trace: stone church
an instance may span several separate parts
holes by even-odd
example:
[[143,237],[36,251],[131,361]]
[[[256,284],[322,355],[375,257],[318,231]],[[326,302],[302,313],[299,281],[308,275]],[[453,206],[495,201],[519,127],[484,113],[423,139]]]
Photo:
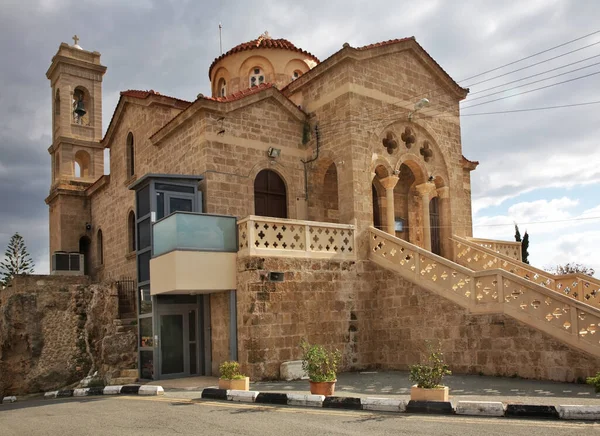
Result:
[[[62,42],[46,74],[52,89],[52,179],[48,198],[52,274],[89,275],[94,282],[129,280],[133,284],[132,321],[138,325],[138,376],[145,379],[217,374],[219,363],[235,358],[252,378],[278,378],[280,363],[299,358],[301,339],[343,350],[343,370],[371,368],[404,369],[418,361],[425,340],[438,340],[453,372],[570,380],[593,374],[600,366],[600,304],[599,281],[582,275],[555,276],[522,263],[519,243],[472,238],[471,173],[479,164],[462,155],[459,103],[468,95],[413,37],[354,47],[346,43],[324,61],[286,40],[265,35],[236,46],[214,60],[207,71],[212,95],[183,100],[152,90],[123,90],[104,136],[102,124],[102,80],[106,71],[98,52]],[[104,174],[106,149],[110,154],[110,173]]]

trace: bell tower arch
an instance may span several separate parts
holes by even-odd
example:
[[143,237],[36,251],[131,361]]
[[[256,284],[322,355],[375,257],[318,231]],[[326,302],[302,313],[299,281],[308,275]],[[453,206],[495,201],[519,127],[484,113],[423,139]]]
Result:
[[51,86],[52,142],[48,150],[51,157],[52,179],[50,185],[50,192],[45,202],[49,205],[50,243],[50,254],[57,252],[80,252],[80,238],[91,237],[87,233],[93,231],[87,189],[104,175],[104,147],[101,143],[102,135],[102,80],[107,68],[100,63],[100,53],[81,49],[78,36],[73,36],[74,44],[61,43],[46,74]]

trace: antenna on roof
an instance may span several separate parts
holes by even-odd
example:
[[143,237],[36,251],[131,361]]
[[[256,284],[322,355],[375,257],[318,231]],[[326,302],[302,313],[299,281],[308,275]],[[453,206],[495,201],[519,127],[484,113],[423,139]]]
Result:
[[222,45],[222,25],[219,21],[219,38],[220,52],[221,56],[223,54]]

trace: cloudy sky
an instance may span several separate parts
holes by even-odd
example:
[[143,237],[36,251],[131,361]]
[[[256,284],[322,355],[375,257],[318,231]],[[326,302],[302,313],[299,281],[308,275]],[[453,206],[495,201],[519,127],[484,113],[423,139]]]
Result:
[[[600,43],[599,33],[475,79],[469,77],[600,30],[600,2],[596,0],[505,0],[335,1],[149,0],[2,0],[0,7],[0,161],[0,250],[4,250],[10,236],[18,230],[25,238],[40,273],[48,273],[48,210],[43,200],[48,193],[50,178],[51,110],[50,89],[45,73],[61,41],[72,43],[71,36],[78,34],[82,48],[102,52],[102,63],[109,68],[103,83],[105,130],[122,89],[151,89],[192,101],[198,93],[210,94],[207,69],[219,52],[218,23],[223,22],[223,50],[269,31],[273,37],[283,37],[324,59],[348,42],[355,46],[412,35],[460,84],[471,88],[472,96],[463,103],[464,115],[600,101],[600,74],[516,96],[521,92],[600,71]],[[530,234],[530,262],[539,267],[575,260],[600,269],[600,104],[543,111],[469,116],[461,118],[464,156],[482,163],[472,175],[475,236],[511,240],[514,234],[513,221]],[[474,84],[537,62],[541,64],[479,84]],[[511,98],[467,109],[465,107],[507,96]],[[568,74],[531,85],[527,83],[564,73]],[[537,76],[498,88],[488,89],[533,75]],[[474,99],[500,91],[495,97]],[[547,59],[578,49],[554,60]]]

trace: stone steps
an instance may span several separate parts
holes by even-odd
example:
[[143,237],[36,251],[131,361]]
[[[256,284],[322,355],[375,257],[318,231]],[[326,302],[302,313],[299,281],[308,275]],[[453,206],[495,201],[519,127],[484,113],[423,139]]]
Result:
[[111,385],[122,385],[135,384],[137,381],[137,377],[116,377],[118,378],[113,378],[111,381]]

